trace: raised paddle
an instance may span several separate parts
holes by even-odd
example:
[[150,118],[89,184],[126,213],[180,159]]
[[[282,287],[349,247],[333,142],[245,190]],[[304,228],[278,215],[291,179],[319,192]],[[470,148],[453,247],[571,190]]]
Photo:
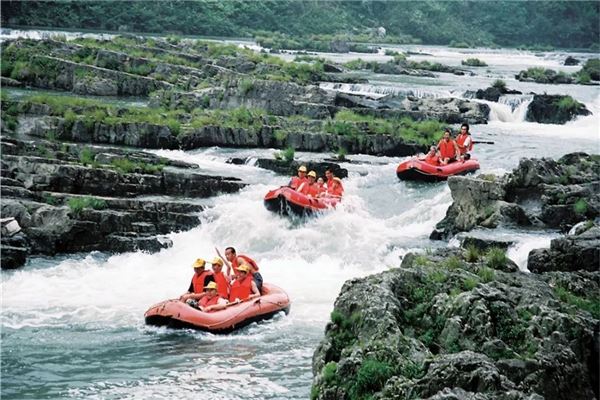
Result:
[[495,144],[495,142],[491,141],[473,141],[474,144]]

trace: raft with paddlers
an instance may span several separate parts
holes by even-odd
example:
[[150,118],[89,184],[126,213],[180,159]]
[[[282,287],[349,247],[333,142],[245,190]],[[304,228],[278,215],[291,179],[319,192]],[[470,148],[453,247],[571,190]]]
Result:
[[289,313],[291,303],[287,294],[277,286],[265,283],[262,288],[262,293],[260,297],[238,303],[233,303],[223,310],[208,312],[204,312],[178,299],[167,300],[152,306],[144,314],[146,325],[165,326],[171,328],[188,328],[215,333],[228,333],[245,326],[251,323],[269,319],[279,312]]
[[477,159],[471,158],[467,160],[461,160],[452,162],[446,165],[434,165],[416,157],[414,157],[399,164],[396,171],[398,178],[402,180],[410,180],[425,181],[429,182],[446,180],[449,176],[462,175],[478,170],[480,165]]
[[269,210],[284,215],[292,215],[303,216],[310,215],[316,212],[334,208],[342,199],[338,196],[323,195],[319,197],[313,197],[305,195],[287,186],[283,186],[279,188],[269,191],[264,198],[265,207]]

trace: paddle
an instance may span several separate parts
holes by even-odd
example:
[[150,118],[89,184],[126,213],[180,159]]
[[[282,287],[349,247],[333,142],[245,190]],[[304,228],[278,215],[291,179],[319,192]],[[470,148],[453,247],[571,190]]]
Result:
[[493,141],[473,141],[474,144],[495,144],[495,142]]

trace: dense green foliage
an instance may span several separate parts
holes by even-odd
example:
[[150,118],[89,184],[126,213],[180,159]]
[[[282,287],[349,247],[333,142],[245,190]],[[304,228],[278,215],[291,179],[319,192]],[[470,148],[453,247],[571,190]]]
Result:
[[312,34],[347,34],[370,37],[369,30],[381,26],[387,29],[387,36],[396,36],[401,42],[411,38],[434,44],[448,44],[452,42],[455,46],[492,45],[517,46],[598,47],[600,2],[590,1],[567,2],[563,1],[531,2],[500,1],[494,2],[472,1],[448,2],[435,1],[409,2],[363,1],[301,1],[285,0],[253,1],[169,1],[91,1],[87,2],[55,1],[2,2],[2,26],[16,25],[113,30],[123,29],[127,31],[228,36],[252,35],[261,29],[296,36],[306,36]]

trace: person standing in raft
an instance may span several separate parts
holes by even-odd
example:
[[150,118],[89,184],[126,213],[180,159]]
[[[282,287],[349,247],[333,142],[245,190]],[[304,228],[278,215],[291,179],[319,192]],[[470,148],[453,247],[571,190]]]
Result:
[[313,197],[317,197],[319,193],[318,187],[316,183],[316,178],[317,176],[315,171],[310,171],[307,176],[308,176],[308,181],[304,182],[298,187],[297,191],[307,196]]
[[292,177],[288,185],[289,186],[296,191],[300,185],[305,182],[309,182],[306,176],[307,174],[307,167],[303,165],[298,168],[298,176]]
[[193,264],[194,273],[189,287],[188,292],[180,296],[180,301],[186,302],[189,300],[198,300],[204,296],[204,287],[208,285],[209,282],[214,282],[213,272],[205,270],[206,264],[205,259],[198,258]]
[[439,142],[437,147],[440,153],[440,163],[443,165],[447,165],[447,164],[457,160],[459,156],[459,150],[457,145],[455,141],[451,137],[451,132],[449,128],[446,128],[442,138]]
[[250,272],[250,267],[245,264],[238,266],[238,273],[237,278],[232,282],[229,299],[230,303],[235,303],[260,297],[260,293],[254,280]]
[[228,303],[227,297],[223,298],[223,297],[219,295],[219,285],[214,282],[210,282],[204,287],[205,295],[199,300],[197,304],[200,311],[207,312],[216,311],[221,310],[226,308],[229,302]]
[[467,160],[471,158],[469,153],[473,148],[473,143],[472,138],[469,131],[469,124],[464,122],[461,126],[461,130],[459,134],[456,139],[457,146],[459,150],[459,154],[462,160]]
[[227,267],[227,274],[225,275],[230,275],[230,270],[233,269],[233,273],[237,279],[239,270],[239,266],[244,265],[248,266],[252,276],[258,288],[259,292],[262,291],[263,281],[263,277],[259,272],[259,268],[256,262],[251,258],[245,255],[240,254],[240,255],[237,254],[235,248],[231,247],[227,247],[225,250],[225,257],[222,256],[217,248],[215,248],[218,255],[222,258],[225,263]]
[[213,276],[216,283],[218,287],[218,292],[219,296],[226,299],[229,297],[230,283],[230,276],[223,274],[222,268],[224,264],[222,259],[216,256],[211,263],[213,271]]

